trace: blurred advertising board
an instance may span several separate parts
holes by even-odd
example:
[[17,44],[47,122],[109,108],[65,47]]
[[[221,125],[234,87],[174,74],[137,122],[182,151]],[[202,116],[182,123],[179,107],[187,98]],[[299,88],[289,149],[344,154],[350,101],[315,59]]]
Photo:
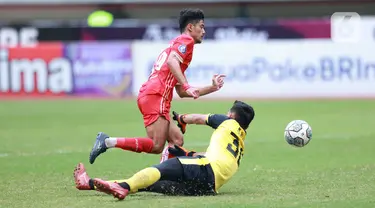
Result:
[[121,97],[131,95],[132,71],[132,61],[131,57],[130,44],[126,43],[115,43],[73,43],[65,45],[61,43],[43,43],[33,47],[22,47],[4,48],[0,49],[0,96],[63,96],[67,95],[88,96]]
[[[223,73],[227,75],[225,85],[220,91],[208,96],[214,98],[235,98],[239,97],[264,98],[304,98],[325,97],[334,98],[375,97],[375,57],[372,52],[375,47],[375,42],[357,43],[335,43],[329,40],[308,40],[273,40],[266,42],[228,41],[219,41],[207,40],[202,44],[196,45],[193,60],[186,73],[190,84],[197,87],[211,84],[211,75]],[[40,96],[123,97],[136,95],[142,83],[147,80],[153,64],[160,52],[168,46],[168,42],[142,41],[129,42],[110,42],[60,43],[42,43],[35,46],[25,47],[0,48],[0,97],[9,96]]]
[[[13,46],[17,43],[22,44],[31,44],[35,42],[52,41],[78,41],[85,40],[89,41],[96,40],[138,40],[165,41],[173,39],[179,32],[177,22],[170,20],[141,21],[121,20],[116,20],[114,24],[110,27],[104,28],[93,28],[87,27],[85,22],[71,22],[35,21],[20,25],[14,25],[2,24],[0,28],[0,45],[5,46]],[[329,19],[303,20],[287,20],[259,21],[244,19],[210,20],[206,21],[206,35],[205,39],[210,40],[231,41],[231,40],[254,41],[265,41],[275,39],[279,39],[330,38],[330,24]]]
[[362,17],[361,20],[361,25],[360,30],[361,36],[360,36],[361,41],[375,42],[375,17]]
[[74,87],[72,91],[73,95],[83,96],[87,95],[94,96],[98,96],[121,97],[131,95],[132,91],[132,75],[133,71],[131,51],[131,47],[130,43],[118,42],[97,43],[94,42],[90,43],[79,43],[67,44],[65,50],[65,55],[71,62],[74,78]]
[[[73,0],[17,0],[0,0],[0,4],[4,4],[5,5],[9,4],[14,5],[20,5],[25,4],[30,5],[34,4],[38,5],[43,4],[41,5],[50,4],[58,4],[56,5],[65,4],[81,5],[84,4],[120,4],[118,3],[125,4],[123,3],[132,4],[146,4],[144,3],[152,4],[179,3],[231,3],[234,1],[228,0],[181,0],[177,3],[176,0],[79,0],[81,1]],[[235,0],[234,2],[239,3],[250,3],[254,2],[255,3],[260,2],[260,0]],[[287,0],[261,0],[263,2],[273,3],[278,2],[283,2]],[[319,0],[291,0],[297,2],[313,2]],[[328,2],[335,0],[324,0]]]
[[[227,98],[245,97],[258,98],[298,98],[321,97],[337,98],[366,97],[375,97],[375,57],[372,53],[375,43],[356,43],[351,45],[347,43],[342,44],[333,42],[329,40],[286,40],[284,41],[254,42],[255,43],[237,41],[233,42],[216,42],[208,41],[195,47],[193,60],[186,73],[187,78],[190,84],[197,87],[209,85],[213,74],[227,74],[225,85],[219,92],[217,92],[206,97]],[[137,42],[133,44],[134,84],[134,94],[137,94],[140,86],[147,79],[153,64],[160,51],[167,46],[167,43],[143,42]]]
[[21,96],[40,96],[63,95],[71,92],[73,88],[72,68],[69,60],[64,58],[64,46],[60,43],[50,43],[46,44],[41,44],[36,47],[24,47],[2,48],[0,50],[0,96],[14,95]]
[[[292,39],[315,38],[330,38],[330,27],[329,20],[325,19],[321,19],[314,21],[305,20],[291,21],[286,20],[274,21],[262,21],[240,20],[233,19],[229,20],[205,21],[205,28],[206,32],[205,39],[223,41],[239,40],[246,41],[266,41],[270,39]],[[85,40],[108,40],[115,39],[138,40],[154,40],[152,41],[170,40],[180,34],[178,26],[175,22],[171,22],[167,23],[155,23],[130,27],[95,28],[82,28],[81,38]]]

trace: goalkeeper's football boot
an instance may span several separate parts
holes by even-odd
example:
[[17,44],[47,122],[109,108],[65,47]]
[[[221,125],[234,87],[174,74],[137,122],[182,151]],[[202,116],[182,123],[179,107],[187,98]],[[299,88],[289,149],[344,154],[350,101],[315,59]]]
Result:
[[83,164],[81,163],[80,163],[75,167],[74,172],[74,176],[76,187],[77,189],[82,190],[91,190],[90,186],[89,185],[89,181],[90,179],[87,173]]
[[122,200],[128,195],[129,191],[129,190],[122,188],[119,184],[112,182],[105,181],[97,178],[95,179],[94,180],[94,184],[97,190],[108,194],[111,195],[112,195],[120,200]]
[[96,141],[90,153],[89,160],[90,163],[93,164],[95,160],[100,154],[104,153],[108,149],[105,143],[105,139],[108,138],[109,138],[109,136],[102,132],[99,132],[96,138]]

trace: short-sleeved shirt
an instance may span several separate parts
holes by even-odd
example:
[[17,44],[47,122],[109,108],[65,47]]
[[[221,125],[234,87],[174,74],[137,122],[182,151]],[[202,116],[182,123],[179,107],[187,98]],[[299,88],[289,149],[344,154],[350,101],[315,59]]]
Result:
[[205,155],[209,162],[213,170],[215,177],[215,187],[216,191],[230,179],[237,171],[239,167],[241,158],[242,158],[244,151],[244,142],[246,135],[246,131],[243,129],[241,127],[237,121],[231,118],[224,115],[216,114],[209,114],[206,120],[207,125],[208,125],[215,129],[211,137],[210,143]]
[[140,95],[157,94],[163,96],[163,102],[171,102],[173,95],[173,89],[177,83],[176,79],[171,72],[167,64],[167,60],[170,55],[174,55],[179,61],[182,72],[183,74],[187,68],[192,60],[194,45],[195,43],[193,38],[187,35],[180,35],[171,41],[169,47],[162,51],[155,62],[151,73],[148,79],[142,86],[140,89]]

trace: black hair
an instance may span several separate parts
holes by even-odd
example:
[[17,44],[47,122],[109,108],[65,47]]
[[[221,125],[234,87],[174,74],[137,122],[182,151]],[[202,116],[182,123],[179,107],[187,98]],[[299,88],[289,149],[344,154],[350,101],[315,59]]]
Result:
[[230,110],[231,112],[235,113],[235,120],[240,124],[241,128],[242,128],[245,130],[247,129],[254,118],[255,114],[253,107],[241,101],[236,100]]
[[201,20],[204,20],[204,12],[200,9],[184,9],[180,11],[179,24],[180,32],[183,33],[186,27],[189,23],[195,24]]

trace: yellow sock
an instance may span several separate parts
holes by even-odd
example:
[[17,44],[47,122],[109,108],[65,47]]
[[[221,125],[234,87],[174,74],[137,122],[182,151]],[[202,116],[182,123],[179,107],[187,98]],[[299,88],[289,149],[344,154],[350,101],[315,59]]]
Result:
[[148,187],[156,182],[160,179],[161,175],[160,171],[157,168],[151,167],[144,169],[135,174],[130,178],[124,181],[125,182],[129,185],[131,189],[130,191],[133,193],[141,189]]

